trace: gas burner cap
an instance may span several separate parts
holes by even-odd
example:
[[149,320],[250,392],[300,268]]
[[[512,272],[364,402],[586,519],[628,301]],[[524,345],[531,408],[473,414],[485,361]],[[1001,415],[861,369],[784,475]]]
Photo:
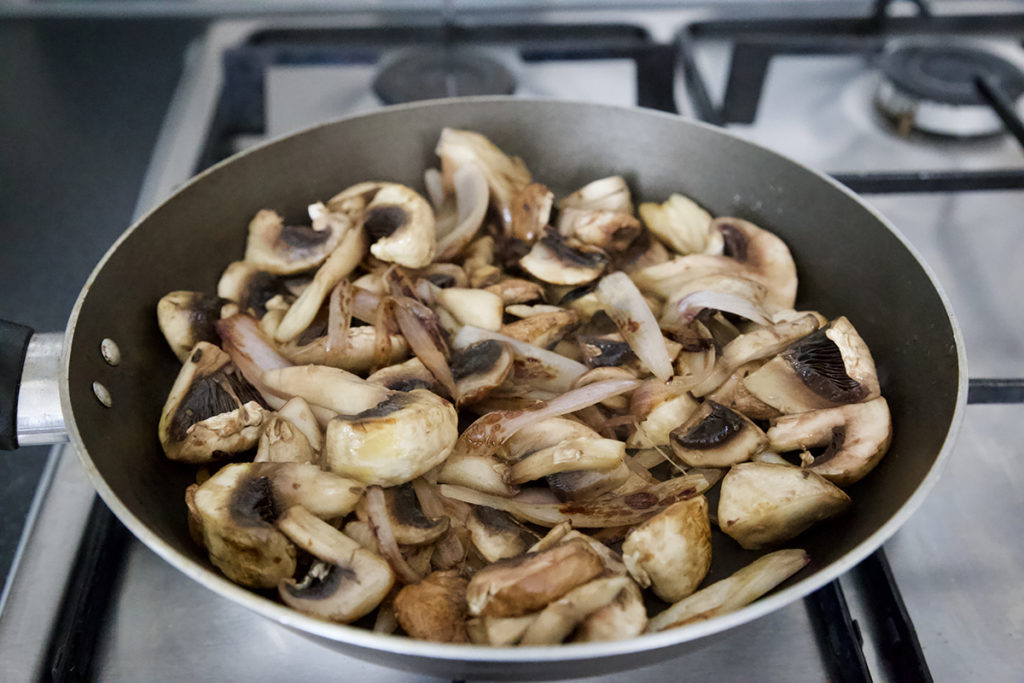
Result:
[[990,135],[1004,130],[1002,123],[979,93],[974,81],[979,75],[991,79],[1011,101],[1018,103],[1024,94],[1024,74],[1012,63],[982,47],[931,43],[902,44],[886,51],[879,62],[883,75],[875,94],[875,103],[883,115],[893,121],[901,133],[906,134],[912,129],[940,135],[964,137]]
[[395,104],[414,101],[458,96],[481,95],[505,95],[514,93],[516,82],[508,69],[493,58],[476,51],[436,48],[423,48],[408,51],[384,67],[375,78],[373,85],[374,91],[385,104]]

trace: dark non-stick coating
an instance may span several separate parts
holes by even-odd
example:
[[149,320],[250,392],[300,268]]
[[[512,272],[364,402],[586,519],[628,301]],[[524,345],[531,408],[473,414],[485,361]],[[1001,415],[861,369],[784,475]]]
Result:
[[[371,179],[398,181],[421,189],[423,169],[438,164],[433,152],[440,130],[447,125],[481,131],[507,152],[523,157],[536,179],[563,193],[606,175],[623,174],[639,200],[664,200],[672,191],[690,195],[716,215],[740,216],[781,235],[792,249],[800,277],[798,306],[817,309],[829,316],[847,315],[870,346],[893,414],[894,436],[888,456],[868,478],[850,489],[853,511],[802,536],[797,543],[809,551],[813,563],[796,579],[810,582],[833,564],[883,541],[875,533],[894,518],[933,468],[962,400],[958,337],[946,306],[929,276],[901,239],[853,196],[791,161],[707,127],[651,112],[569,103],[487,99],[443,102],[391,109],[318,127],[242,155],[205,173],[154,211],[123,238],[97,270],[72,319],[65,406],[70,405],[71,438],[84,446],[102,494],[137,534],[144,527],[168,544],[156,550],[195,577],[211,566],[189,537],[182,493],[194,477],[192,469],[165,460],[155,433],[159,413],[179,366],[158,330],[154,308],[161,295],[178,288],[214,292],[219,274],[230,261],[242,258],[248,221],[261,208],[272,208],[294,220],[302,220],[307,204],[326,199],[350,184]],[[378,661],[446,674],[539,675],[524,661],[511,667],[459,664],[460,656],[402,657],[402,640]],[[712,578],[725,575],[756,555],[717,542]],[[101,359],[100,342],[107,336],[121,345],[123,362],[112,368]],[[90,385],[97,379],[109,388],[114,406],[106,409],[95,398]],[[637,663],[635,656],[596,668],[575,663],[574,675]],[[346,638],[342,629],[328,639]]]

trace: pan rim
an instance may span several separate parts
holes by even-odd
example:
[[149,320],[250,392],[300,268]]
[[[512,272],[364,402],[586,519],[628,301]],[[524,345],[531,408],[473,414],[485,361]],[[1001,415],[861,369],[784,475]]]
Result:
[[[342,117],[274,138],[226,159],[197,174],[128,227],[110,247],[92,271],[77,298],[66,328],[59,377],[61,403],[69,438],[101,499],[145,546],[191,579],[240,605],[286,627],[325,639],[367,650],[382,651],[413,658],[479,664],[550,663],[609,658],[663,649],[702,639],[759,618],[804,597],[850,570],[887,541],[914,513],[937,482],[953,450],[964,416],[967,399],[967,362],[963,335],[950,299],[930,266],[902,232],[860,196],[824,173],[711,124],[660,111],[560,99],[525,98],[510,96],[483,96],[422,101],[376,109],[372,111]],[[602,109],[697,127],[770,154],[825,182],[854,201],[894,235],[919,264],[940,299],[949,320],[956,349],[958,368],[956,401],[948,429],[935,460],[915,490],[883,525],[837,560],[813,574],[734,612],[674,629],[620,641],[509,648],[427,642],[319,620],[269,600],[231,582],[212,569],[182,554],[135,516],[107,484],[90,457],[76,423],[71,403],[69,380],[72,342],[79,315],[92,285],[121,244],[166,203],[226,165],[283,140],[344,122],[412,109],[426,109],[478,103],[482,104],[511,103],[515,105]]]

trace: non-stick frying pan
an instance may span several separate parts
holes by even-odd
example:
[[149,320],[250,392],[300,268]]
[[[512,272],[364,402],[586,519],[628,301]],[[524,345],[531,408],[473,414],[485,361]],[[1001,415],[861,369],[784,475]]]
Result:
[[[679,654],[723,630],[757,618],[807,594],[853,567],[897,530],[935,482],[963,412],[967,385],[962,341],[948,301],[913,249],[893,227],[848,190],[822,175],[712,127],[657,112],[584,104],[499,98],[448,100],[391,108],[322,125],[245,152],[201,174],[123,234],[92,273],[75,306],[67,328],[59,374],[61,403],[67,431],[100,495],[124,524],[153,551],[206,587],[278,623],[352,655],[395,667],[457,678],[546,678],[580,676],[640,666]],[[367,179],[393,180],[420,188],[423,169],[437,163],[433,150],[440,130],[447,126],[479,130],[508,152],[523,157],[535,177],[563,194],[604,175],[624,174],[638,199],[662,200],[674,191],[694,197],[714,214],[738,216],[778,233],[792,249],[800,279],[798,307],[816,309],[829,316],[847,315],[870,346],[892,414],[895,433],[889,453],[874,472],[848,490],[855,503],[847,514],[818,526],[792,543],[808,550],[813,562],[773,594],[735,613],[672,630],[622,642],[507,649],[433,644],[315,620],[223,579],[189,537],[183,495],[195,472],[164,458],[155,432],[160,410],[179,367],[156,325],[155,306],[161,295],[180,288],[213,292],[225,264],[242,256],[248,220],[265,206],[299,221],[307,205]],[[756,556],[725,540],[715,543],[711,580],[727,575]],[[120,347],[118,365],[105,362],[100,342],[108,337]],[[109,389],[110,408],[96,398],[94,381]],[[8,435],[14,420],[0,402]],[[5,355],[19,357],[23,349],[5,348]]]

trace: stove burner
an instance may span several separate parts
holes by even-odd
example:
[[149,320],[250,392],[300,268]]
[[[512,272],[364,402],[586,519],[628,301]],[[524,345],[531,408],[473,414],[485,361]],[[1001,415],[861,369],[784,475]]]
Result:
[[516,83],[510,72],[500,62],[478,52],[437,48],[422,48],[408,51],[382,69],[375,79],[373,85],[374,91],[385,104],[395,104],[420,100],[469,95],[505,95],[514,93]]
[[875,95],[875,102],[881,113],[894,122],[901,133],[906,135],[912,129],[948,136],[977,136],[994,134],[1003,130],[1002,124],[978,90],[975,79],[984,78],[997,87],[1012,101],[1016,102],[1024,93],[1024,74],[1013,64],[984,48],[961,45],[921,44],[906,44],[886,51],[879,63],[883,76]]

